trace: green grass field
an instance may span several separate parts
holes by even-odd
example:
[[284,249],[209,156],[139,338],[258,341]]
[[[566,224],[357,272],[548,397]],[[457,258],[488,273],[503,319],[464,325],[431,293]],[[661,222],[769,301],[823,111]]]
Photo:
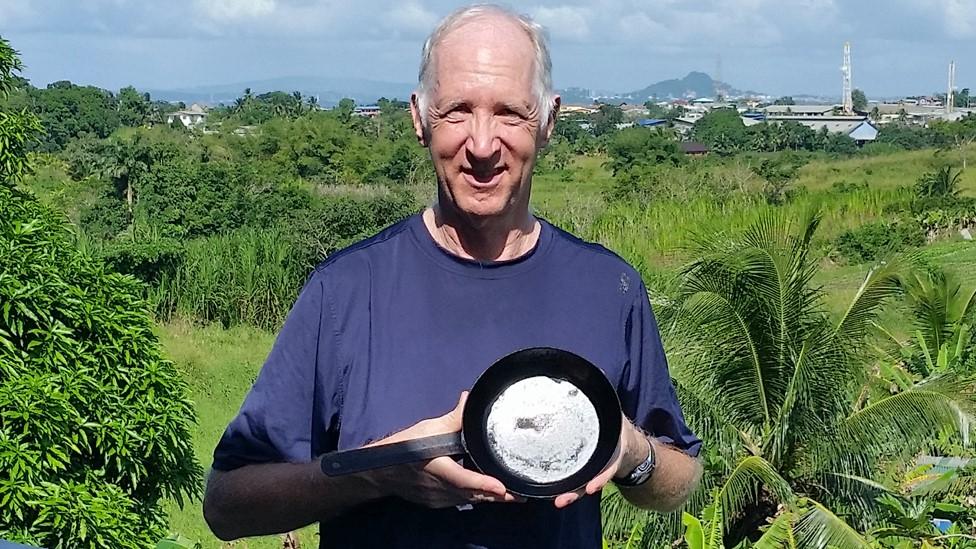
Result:
[[[158,326],[158,333],[167,355],[184,375],[190,387],[191,397],[196,407],[198,423],[193,442],[199,460],[206,470],[212,462],[212,452],[224,429],[236,413],[244,397],[254,380],[274,341],[274,334],[251,327],[237,327],[225,330],[216,325],[203,327],[185,323],[175,322]],[[168,504],[171,530],[192,540],[201,542],[205,549],[227,547],[258,549],[278,549],[283,545],[278,536],[250,539],[232,544],[224,544],[211,534],[204,521],[200,502],[191,502],[182,510],[172,502]],[[317,547],[315,528],[308,528],[299,533],[301,541],[312,547]]]
[[[695,235],[707,236],[745,227],[762,212],[774,208],[750,198],[735,198],[723,204],[705,198],[684,204],[660,203],[642,206],[627,204],[607,206],[600,193],[612,182],[599,157],[577,158],[570,175],[548,173],[534,181],[533,206],[536,211],[586,238],[601,242],[638,267],[647,276],[670,272],[691,258],[687,249]],[[187,378],[200,421],[193,440],[201,464],[208,468],[213,449],[227,423],[232,419],[273,343],[274,334],[254,328],[239,327],[226,330],[213,326],[201,327],[179,322],[160,325],[158,331],[166,352]],[[794,215],[819,204],[825,216],[818,237],[822,250],[841,232],[880,217],[885,205],[908,196],[906,189],[922,174],[948,160],[957,161],[959,152],[914,151],[894,154],[838,160],[815,160],[801,169],[796,185],[809,190],[782,207]],[[842,265],[825,258],[816,280],[824,289],[825,307],[835,315],[843,311],[868,272],[870,264]],[[281,547],[281,540],[273,535],[225,545],[211,535],[203,520],[199,501],[185,508],[169,507],[172,531],[201,542],[204,548],[239,547],[266,549]],[[925,258],[959,275],[968,285],[976,284],[976,243],[955,239],[930,244],[922,252]],[[899,335],[908,335],[903,310],[895,303],[883,314],[881,321]],[[846,193],[828,192],[838,182],[853,184],[867,183],[868,188]],[[976,176],[966,172],[961,184],[964,193],[976,195]],[[317,546],[314,526],[299,532],[304,546]],[[47,191],[57,198],[57,182],[52,180]],[[976,158],[976,146],[968,153]],[[744,169],[733,165],[727,169]]]

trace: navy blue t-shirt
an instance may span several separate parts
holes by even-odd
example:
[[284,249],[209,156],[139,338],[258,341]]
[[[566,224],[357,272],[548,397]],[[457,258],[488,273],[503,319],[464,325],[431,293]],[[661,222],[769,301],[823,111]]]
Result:
[[[645,431],[696,456],[702,443],[685,425],[668,372],[658,329],[640,275],[623,260],[599,245],[587,243],[541,220],[540,240],[531,252],[513,261],[485,263],[458,258],[436,245],[418,214],[326,259],[310,277],[288,317],[257,380],[214,451],[214,469],[225,470],[262,462],[307,462],[328,451],[358,447],[455,408],[458,398],[491,363],[515,350],[539,345],[571,350],[601,368],[617,388],[624,413]],[[563,510],[555,509],[551,500],[476,505],[470,510],[430,510],[396,498],[362,506],[320,526],[322,548],[599,548],[602,542],[598,496],[585,497]]]

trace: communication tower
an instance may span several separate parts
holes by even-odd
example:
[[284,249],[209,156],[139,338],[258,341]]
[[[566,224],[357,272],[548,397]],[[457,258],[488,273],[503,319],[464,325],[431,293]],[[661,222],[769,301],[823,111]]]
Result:
[[844,42],[844,57],[842,69],[843,81],[843,114],[850,115],[854,114],[853,108],[852,89],[852,67],[850,49],[850,42]]
[[946,103],[945,108],[947,114],[953,112],[954,106],[955,71],[955,66],[954,61],[950,61],[948,76],[948,86],[946,98]]

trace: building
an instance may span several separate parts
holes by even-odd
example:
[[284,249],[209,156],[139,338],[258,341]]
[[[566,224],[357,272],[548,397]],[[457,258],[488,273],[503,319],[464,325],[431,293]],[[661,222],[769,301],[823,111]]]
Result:
[[599,108],[595,106],[569,105],[561,105],[559,112],[559,117],[567,117],[573,115],[586,115],[598,112]]
[[693,141],[683,141],[679,143],[679,147],[685,155],[694,156],[705,156],[711,151],[705,144]]
[[788,117],[807,117],[828,116],[833,114],[835,109],[841,108],[833,105],[770,105],[762,108],[762,112],[769,118]]
[[167,124],[171,124],[178,119],[185,127],[194,127],[203,123],[206,119],[207,113],[203,107],[195,103],[187,109],[173,112],[168,114],[166,120]]
[[878,129],[864,116],[824,115],[792,115],[788,116],[767,116],[767,122],[772,123],[792,121],[808,127],[815,131],[821,131],[825,129],[829,133],[846,134],[860,144],[875,140],[878,134]]
[[667,127],[667,119],[652,118],[642,118],[637,120],[633,123],[639,127],[655,128],[656,127]]
[[381,113],[381,108],[377,105],[365,105],[355,107],[352,114],[354,116],[358,116],[372,118],[379,116]]

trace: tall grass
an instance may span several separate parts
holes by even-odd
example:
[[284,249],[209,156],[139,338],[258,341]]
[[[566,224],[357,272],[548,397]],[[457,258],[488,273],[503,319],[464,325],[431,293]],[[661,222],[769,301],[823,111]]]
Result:
[[844,231],[882,217],[886,206],[907,200],[912,195],[909,189],[897,188],[893,189],[861,189],[846,193],[814,192],[800,193],[784,205],[776,206],[768,205],[760,196],[753,194],[735,194],[722,202],[706,196],[683,202],[655,201],[649,203],[625,202],[613,204],[594,220],[586,236],[614,250],[630,262],[644,274],[651,274],[662,268],[671,267],[688,259],[686,250],[697,238],[707,238],[719,234],[740,231],[755,221],[762,213],[775,208],[788,210],[790,216],[799,218],[802,212],[818,205],[825,215],[817,238],[823,247]]
[[164,319],[180,317],[219,322],[225,326],[247,324],[273,330],[278,328],[294,301],[309,270],[305,257],[283,232],[275,229],[243,229],[232,233],[194,240],[187,243],[184,259],[174,272],[162,275],[159,285],[150,289],[151,297],[156,304],[157,314]]

